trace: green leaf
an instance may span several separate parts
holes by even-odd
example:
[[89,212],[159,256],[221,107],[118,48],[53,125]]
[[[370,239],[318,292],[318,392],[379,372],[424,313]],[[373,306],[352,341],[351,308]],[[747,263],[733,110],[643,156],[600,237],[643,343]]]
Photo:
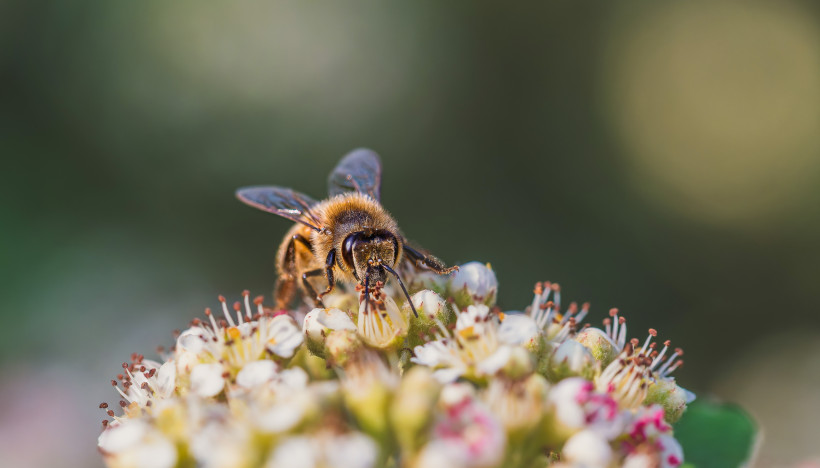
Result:
[[717,468],[740,467],[750,465],[758,434],[757,425],[743,409],[735,405],[699,400],[689,406],[681,419],[675,425],[675,437],[682,444],[686,466],[701,468]]

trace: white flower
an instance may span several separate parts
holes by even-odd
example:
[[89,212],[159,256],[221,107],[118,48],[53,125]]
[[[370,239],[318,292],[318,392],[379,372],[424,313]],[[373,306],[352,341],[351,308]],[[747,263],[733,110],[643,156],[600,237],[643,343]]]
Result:
[[337,468],[370,468],[375,466],[378,456],[378,448],[374,441],[369,437],[363,434],[356,432],[344,434],[329,438],[325,440],[324,449],[327,465]]
[[673,427],[664,420],[664,412],[662,407],[658,405],[653,405],[648,407],[642,407],[635,412],[632,416],[625,432],[629,435],[633,445],[637,445],[645,441],[653,439],[659,435],[666,434],[671,434]]
[[499,339],[499,320],[497,315],[492,313],[486,305],[470,306],[458,314],[455,329],[452,333],[439,322],[439,331],[438,338],[423,345],[414,347],[413,362],[437,369],[434,374],[442,382],[450,382],[462,375],[473,373],[478,376],[492,375],[499,371],[507,362],[512,353],[508,346]]
[[122,419],[109,425],[98,438],[98,446],[103,453],[106,462],[109,466],[127,468],[170,468],[176,465],[178,455],[175,445],[159,431],[146,422],[140,419]]
[[596,392],[593,383],[579,377],[571,377],[565,379],[553,386],[547,397],[557,422],[561,426],[557,429],[572,433],[585,429],[589,429],[599,433],[607,439],[612,439],[622,432],[624,423],[623,417],[619,412],[617,403],[609,394]]
[[535,322],[540,330],[542,330],[547,339],[557,345],[567,339],[575,328],[576,324],[581,322],[589,312],[589,304],[585,303],[579,308],[576,303],[571,303],[565,312],[561,313],[560,286],[556,283],[540,282],[535,285],[533,302],[528,308],[528,314]]
[[302,393],[279,399],[272,404],[256,409],[252,416],[255,425],[262,433],[280,433],[288,431],[297,426],[316,405],[315,402],[310,401],[311,393]]
[[562,450],[562,455],[567,461],[577,465],[589,468],[606,468],[609,464],[613,456],[611,448],[608,441],[600,434],[592,430],[587,429],[579,432],[572,436],[565,444]]
[[255,465],[254,457],[256,454],[252,444],[252,435],[247,426],[235,419],[231,419],[225,414],[223,418],[206,421],[203,427],[198,427],[192,437],[190,443],[190,450],[199,467],[206,468],[229,468],[250,467]]
[[634,353],[629,343],[625,350],[595,378],[596,387],[599,391],[611,393],[622,408],[635,409],[639,407],[646,398],[647,394],[649,372],[647,368],[652,359]]
[[400,383],[389,405],[389,414],[391,425],[403,452],[408,453],[415,453],[423,442],[430,423],[433,419],[435,406],[440,396],[441,387],[438,381],[432,376],[432,372],[424,366],[415,366],[403,373]]
[[273,376],[269,387],[276,393],[297,392],[307,387],[309,379],[308,375],[302,368],[294,367],[295,368],[284,369]]
[[433,376],[438,380],[443,383],[455,381],[459,377],[467,372],[468,366],[454,347],[450,346],[447,338],[442,338],[414,348],[414,357],[410,359],[412,362],[435,369]]
[[310,438],[303,436],[298,436],[285,439],[276,446],[270,455],[266,466],[269,468],[280,468],[284,467],[297,468],[318,468],[320,463],[318,459],[320,454],[317,451],[314,443]]
[[624,432],[626,436],[621,445],[627,456],[623,465],[632,467],[655,466],[666,468],[675,468],[683,464],[683,452],[681,446],[672,436],[672,427],[664,420],[664,409],[658,405],[654,405],[647,407],[642,407],[633,414]]
[[522,346],[533,352],[537,351],[539,345],[538,340],[540,335],[540,331],[534,320],[528,315],[517,313],[504,313],[500,325],[498,332],[498,336],[500,341],[510,345]]
[[236,384],[246,389],[251,389],[262,385],[272,380],[277,372],[277,366],[273,361],[267,360],[261,360],[248,363],[240,370],[236,377]]
[[389,403],[398,385],[400,378],[397,367],[389,366],[383,361],[382,357],[373,350],[367,350],[346,366],[340,376],[340,382],[345,404],[359,427],[371,434],[385,432],[388,425],[388,419]]
[[305,317],[303,323],[303,331],[307,339],[310,350],[316,354],[322,356],[325,354],[325,342],[328,336],[332,331],[339,330],[357,330],[356,324],[350,319],[347,313],[339,309],[333,308],[313,308]]
[[592,377],[595,367],[596,361],[586,347],[574,340],[566,340],[557,347],[550,357],[550,377],[558,380],[570,376],[575,376]]
[[307,375],[302,369],[294,368],[285,370],[275,376],[268,386],[271,391],[268,398],[258,397],[250,401],[251,413],[250,418],[255,427],[263,433],[282,433],[290,430],[318,412],[323,402],[338,391],[338,382],[326,382],[309,384]]
[[492,306],[495,302],[498,286],[498,282],[494,273],[488,264],[486,265],[479,262],[470,262],[460,266],[458,271],[450,278],[448,290],[454,299],[457,305],[462,308],[472,305],[482,304]]
[[[267,338],[266,350],[274,354],[283,358],[288,358],[292,357],[295,351],[301,344],[303,340],[300,330],[296,323],[291,317],[284,315],[280,315],[275,317],[268,322],[264,316],[260,321],[258,325],[262,330],[267,332],[260,335]],[[268,330],[264,329],[265,325],[268,325]]]
[[339,388],[338,381],[329,381],[309,383],[309,378],[306,372],[300,368],[295,367],[290,369],[285,369],[275,374],[265,387],[256,387],[259,392],[248,394],[242,394],[249,408],[248,418],[255,429],[264,434],[277,434],[289,431],[320,413],[322,406],[326,405],[328,401],[337,399]]
[[157,362],[150,360],[146,360],[141,356],[135,355],[132,364],[123,363],[124,374],[118,376],[123,385],[124,390],[120,388],[117,381],[112,381],[116,390],[131,407],[135,406],[142,409],[148,409],[155,401],[170,398],[175,390],[176,376],[175,364],[171,361],[161,365]]
[[400,346],[404,337],[407,333],[409,325],[407,320],[393,299],[378,287],[372,287],[370,293],[370,300],[361,299],[357,319],[357,328],[359,335],[366,344],[380,349],[392,349]]
[[591,327],[586,327],[577,334],[574,339],[588,349],[593,357],[604,366],[608,365],[620,351],[609,335],[599,328]]
[[493,379],[482,395],[482,399],[504,425],[509,433],[523,430],[530,431],[535,430],[536,425],[542,420],[547,402],[546,396],[548,393],[549,385],[545,378],[538,374],[531,374],[524,379],[509,381],[505,379]]
[[[428,319],[435,319],[441,316],[447,312],[448,306],[445,300],[438,294],[431,290],[422,290],[415,293],[411,296],[411,300],[419,315]],[[405,304],[404,307],[409,309],[409,304]]]
[[431,441],[422,449],[416,467],[488,467],[496,465],[503,457],[506,445],[506,436],[503,427],[490,411],[475,399],[466,385],[456,384],[447,386],[442,392],[441,402],[444,407],[432,429]]
[[[222,319],[207,311],[207,320],[195,320],[178,337],[172,353],[155,362],[135,354],[112,383],[121,397],[121,416],[105,403],[99,405],[108,415],[97,443],[107,466],[136,468],[186,466],[248,468],[257,466],[307,468],[375,468],[386,463],[407,468],[489,468],[502,466],[643,467],[679,467],[683,462],[682,448],[673,437],[670,422],[682,413],[691,394],[678,386],[671,374],[681,363],[682,350],[654,342],[655,330],[642,342],[627,338],[625,319],[613,308],[602,329],[584,328],[577,334],[577,323],[587,314],[588,305],[560,308],[560,287],[549,283],[536,284],[535,298],[526,313],[502,313],[487,306],[493,302],[498,285],[490,268],[473,262],[448,281],[452,294],[462,293],[464,308],[456,309],[453,295],[444,298],[429,290],[418,291],[400,308],[381,283],[372,285],[369,296],[340,293],[339,302],[359,302],[358,314],[337,309],[300,309],[274,314],[257,299],[253,309],[247,291],[231,310],[221,296]],[[417,318],[410,315],[411,304],[420,312]],[[310,353],[298,350],[304,340]],[[298,327],[292,316],[302,317]]]
[[303,339],[301,331],[292,318],[286,315],[273,316],[262,308],[261,297],[256,299],[257,313],[253,314],[248,293],[246,290],[243,294],[244,300],[244,312],[239,302],[234,303],[235,319],[229,311],[224,297],[220,297],[224,319],[217,320],[210,310],[205,309],[209,324],[195,319],[194,325],[178,337],[175,352],[177,368],[180,372],[188,372],[201,363],[222,363],[226,371],[238,372],[247,363],[259,360],[269,354],[275,358],[284,359],[292,357],[296,348],[302,343]]
[[683,450],[679,442],[674,437],[664,434],[657,437],[655,444],[660,449],[660,463],[662,468],[675,468],[679,466],[683,463],[684,457]]
[[223,389],[225,384],[225,380],[223,376],[223,368],[221,364],[198,364],[192,369],[190,377],[191,385],[191,391],[201,397],[212,397],[220,393]]
[[283,440],[271,451],[266,467],[271,468],[374,468],[378,459],[378,447],[372,439],[365,435],[357,432],[340,434],[322,433],[317,435],[289,437]]

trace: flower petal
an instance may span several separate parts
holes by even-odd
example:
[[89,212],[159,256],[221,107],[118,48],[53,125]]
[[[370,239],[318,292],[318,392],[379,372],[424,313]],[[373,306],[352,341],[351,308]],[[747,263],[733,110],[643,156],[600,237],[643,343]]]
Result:
[[476,368],[479,373],[485,375],[495,375],[500,369],[506,365],[512,355],[512,348],[508,346],[501,346],[492,354],[477,364]]
[[157,394],[162,398],[169,398],[175,389],[176,373],[176,364],[171,360],[160,366],[157,376]]
[[530,316],[522,314],[505,314],[504,320],[500,324],[498,332],[498,337],[501,342],[510,345],[525,345],[538,338],[541,331],[536,323]]
[[607,467],[613,456],[611,447],[605,438],[592,430],[583,430],[572,436],[565,444],[562,451],[564,458],[576,465],[594,467]]
[[120,422],[112,424],[102,432],[98,438],[98,447],[105,452],[116,454],[132,446],[142,440],[149,429],[148,425],[144,422],[140,420],[133,420],[125,419]]
[[220,364],[199,364],[192,369],[190,378],[191,380],[191,391],[201,397],[212,397],[220,393],[224,387],[223,368]]
[[258,361],[253,361],[245,365],[239,372],[236,377],[236,381],[239,386],[248,389],[254,388],[273,379],[277,371],[277,366],[272,360],[260,360]]

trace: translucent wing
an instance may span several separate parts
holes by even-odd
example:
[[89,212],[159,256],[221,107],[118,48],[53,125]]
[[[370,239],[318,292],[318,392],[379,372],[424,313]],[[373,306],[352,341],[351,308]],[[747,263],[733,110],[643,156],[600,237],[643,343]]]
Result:
[[305,195],[288,188],[273,186],[256,186],[237,189],[236,197],[246,204],[264,211],[272,213],[303,224],[319,232],[323,227],[317,218],[311,211],[311,207],[315,205],[316,201]]
[[381,170],[381,164],[379,156],[372,150],[361,148],[352,151],[345,156],[331,173],[328,180],[329,194],[333,196],[352,191],[360,192],[369,195],[376,200],[380,200]]

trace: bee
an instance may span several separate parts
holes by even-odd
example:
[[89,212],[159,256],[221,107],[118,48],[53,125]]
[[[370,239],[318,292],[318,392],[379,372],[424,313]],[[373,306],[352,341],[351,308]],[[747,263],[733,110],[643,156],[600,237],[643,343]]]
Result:
[[[329,198],[319,202],[291,189],[277,186],[254,186],[237,189],[236,195],[239,200],[255,208],[284,217],[296,223],[287,233],[278,250],[276,258],[278,277],[274,292],[277,309],[286,309],[291,302],[298,288],[318,306],[324,307],[323,297],[334,290],[337,281],[360,284],[369,306],[371,290],[386,283],[389,273],[396,278],[413,311],[417,315],[404,283],[398,272],[400,265],[410,265],[445,275],[457,270],[458,266],[448,267],[436,257],[409,245],[392,216],[380,204],[381,176],[381,161],[376,153],[367,149],[357,149],[344,156],[328,177]],[[319,294],[313,282],[321,278],[327,287]]]

